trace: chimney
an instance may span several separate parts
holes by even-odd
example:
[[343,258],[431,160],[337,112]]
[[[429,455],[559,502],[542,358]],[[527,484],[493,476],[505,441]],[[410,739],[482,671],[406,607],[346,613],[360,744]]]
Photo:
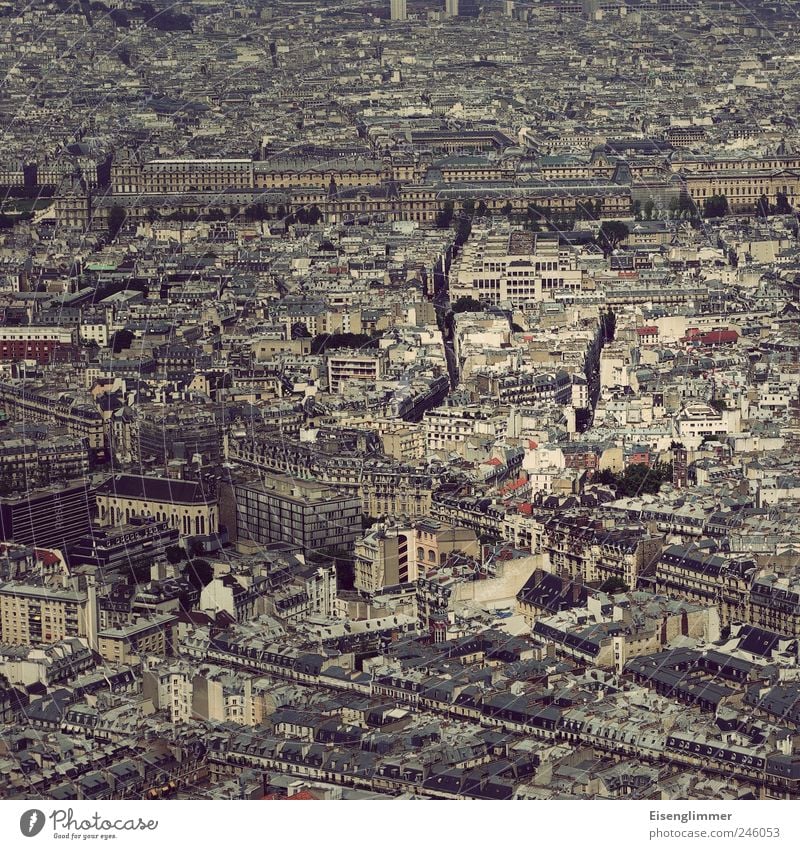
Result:
[[572,590],[571,595],[573,603],[577,603],[580,599],[583,587],[583,576],[579,574],[575,578],[572,584]]

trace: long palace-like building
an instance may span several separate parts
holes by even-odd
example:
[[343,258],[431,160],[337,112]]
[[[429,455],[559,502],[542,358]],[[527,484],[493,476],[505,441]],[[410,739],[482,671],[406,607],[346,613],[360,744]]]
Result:
[[110,185],[104,194],[87,187],[86,181],[71,180],[55,198],[55,212],[60,224],[78,228],[105,226],[111,207],[121,206],[132,221],[142,221],[159,214],[206,215],[215,210],[230,216],[254,207],[265,216],[279,218],[305,211],[334,224],[365,217],[432,224],[443,211],[460,209],[466,204],[483,205],[489,214],[524,214],[532,209],[546,217],[585,215],[597,217],[625,217],[650,198],[702,208],[711,197],[724,195],[732,212],[752,212],[763,195],[773,204],[781,194],[794,205],[800,188],[800,155],[782,149],[772,156],[704,157],[679,150],[618,151],[608,146],[595,149],[591,154],[521,157],[508,151],[433,154],[431,150],[413,155],[406,152],[382,155],[353,154],[333,157],[280,155],[261,160],[248,156],[221,158],[147,158],[130,151],[120,151],[111,166]]

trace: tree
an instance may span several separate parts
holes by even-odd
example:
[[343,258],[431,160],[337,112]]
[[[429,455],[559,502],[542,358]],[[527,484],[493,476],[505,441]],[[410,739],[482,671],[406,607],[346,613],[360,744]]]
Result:
[[168,10],[157,12],[150,3],[144,3],[140,8],[145,9],[144,24],[150,27],[162,31],[190,31],[192,28],[192,17],[183,13],[179,13]]
[[110,341],[110,346],[113,353],[120,353],[121,351],[129,349],[134,338],[134,333],[126,328],[123,328],[113,334]]
[[604,469],[595,473],[592,478],[592,483],[595,483],[604,485],[617,487],[619,484],[619,478],[615,473],[608,469]]
[[323,219],[323,214],[319,208],[316,204],[311,206],[308,212],[308,223],[313,226],[319,223]]
[[729,210],[728,198],[724,195],[715,195],[705,199],[704,210],[705,217],[722,217],[728,214]]
[[165,550],[165,555],[170,563],[174,565],[186,559],[186,554],[183,548],[178,545],[167,546]]
[[[122,28],[130,28],[130,22],[126,14],[122,10],[114,9],[109,12],[109,17],[116,26]],[[129,61],[124,60],[126,65],[130,66]],[[119,56],[122,60],[122,55]]]
[[776,205],[775,210],[777,214],[782,215],[792,214],[793,210],[786,194],[778,191],[776,198]]
[[255,203],[247,206],[244,211],[244,216],[247,220],[260,221],[269,220],[271,216],[270,215],[265,204],[261,203]]
[[526,213],[528,219],[532,221],[537,221],[546,215],[545,211],[536,204],[532,203],[528,205]]
[[475,211],[475,215],[480,218],[480,217],[484,217],[487,213],[487,207],[484,201],[482,199],[478,204]]
[[109,241],[113,241],[116,237],[125,222],[126,216],[125,210],[118,205],[114,205],[109,209],[108,222],[108,235]]
[[506,217],[510,217],[513,212],[513,207],[509,200],[507,201],[501,210],[502,214]]
[[436,220],[436,228],[445,229],[450,227],[452,222],[453,216],[454,206],[452,201],[446,201],[441,210],[437,213]]
[[190,561],[184,570],[184,574],[196,589],[201,590],[210,583],[214,576],[214,571],[209,562],[201,558],[195,558]]
[[633,464],[628,466],[621,475],[606,469],[594,474],[592,482],[611,486],[615,488],[618,497],[627,497],[658,493],[663,482],[672,482],[672,464],[655,463],[651,468],[645,464]]
[[600,591],[611,595],[628,592],[629,588],[628,585],[620,578],[615,576],[611,576],[599,587]]
[[463,210],[466,215],[471,217],[474,214],[476,203],[474,199],[468,199],[463,202],[462,207]]
[[456,246],[461,247],[467,240],[471,232],[471,220],[465,217],[458,220],[457,230],[454,242]]
[[469,296],[462,296],[452,305],[452,313],[473,312],[481,312],[483,308],[479,301]]
[[203,543],[201,539],[192,539],[190,547],[191,559],[198,557],[204,553],[204,547]]
[[625,223],[620,221],[604,221],[601,226],[596,240],[599,247],[601,247],[606,255],[610,254],[629,234],[629,229]]
[[311,335],[305,323],[303,322],[296,322],[292,324],[291,331],[291,339],[311,338]]
[[771,212],[769,200],[766,194],[762,194],[756,204],[756,213],[758,216],[766,218]]
[[616,321],[616,315],[610,306],[602,317],[603,328],[606,341],[613,342],[615,337]]
[[642,494],[657,494],[663,482],[672,480],[672,469],[671,464],[655,464],[651,468],[645,464],[632,464],[626,468],[621,478],[618,490],[618,495],[629,496],[636,496]]
[[644,218],[647,220],[651,220],[655,206],[654,200],[648,200],[644,206]]

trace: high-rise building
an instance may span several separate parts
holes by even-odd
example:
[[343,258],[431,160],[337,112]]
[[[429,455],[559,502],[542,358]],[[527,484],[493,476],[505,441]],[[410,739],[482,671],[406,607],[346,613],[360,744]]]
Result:
[[33,545],[64,550],[91,532],[92,524],[92,509],[89,484],[83,480],[61,485],[56,485],[0,498],[0,538],[25,545]]
[[221,506],[231,538],[235,540],[250,540],[261,545],[277,542],[287,542],[300,546],[306,551],[351,548],[361,531],[362,523],[361,500],[356,493],[342,494],[324,484],[277,474],[264,474],[260,482],[237,482],[221,487]]
[[391,0],[390,10],[391,20],[396,21],[403,21],[407,20],[407,4],[406,0]]

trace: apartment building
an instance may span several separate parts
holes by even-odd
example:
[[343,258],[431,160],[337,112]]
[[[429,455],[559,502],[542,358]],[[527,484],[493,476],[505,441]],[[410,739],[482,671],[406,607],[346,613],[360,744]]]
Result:
[[553,571],[559,574],[582,579],[588,583],[601,582],[613,578],[623,581],[630,589],[635,588],[640,578],[653,572],[662,550],[663,537],[649,534],[644,526],[605,528],[602,523],[587,516],[557,516],[544,521],[541,546]]
[[411,582],[417,579],[414,561],[414,530],[407,528],[386,528],[379,526],[371,530],[355,542],[355,567],[354,586],[356,590],[366,593],[377,593],[382,587]]
[[796,638],[800,637],[800,578],[792,571],[786,574],[781,574],[764,569],[754,580],[750,588],[749,603],[746,621],[773,632]]
[[715,604],[719,610],[721,623],[726,624],[735,620],[746,621],[750,583],[756,570],[756,563],[752,558],[722,553],[712,540],[702,540],[695,544],[683,545],[671,545],[665,548],[659,560],[653,577],[646,582],[657,591],[677,595],[698,602]]
[[0,585],[0,642],[18,645],[37,645],[43,643],[52,643],[72,637],[85,637],[92,648],[97,647],[97,600],[95,587],[76,579],[73,586],[49,587],[20,582],[8,582]]
[[479,557],[481,553],[480,541],[474,529],[451,524],[428,518],[426,518],[414,523],[414,560],[418,571],[442,565],[452,553],[459,552],[469,557]]
[[102,658],[112,663],[138,663],[142,657],[149,655],[165,656],[172,654],[173,628],[177,621],[177,617],[165,613],[138,620],[132,624],[103,629],[97,634],[97,649]]
[[93,668],[96,664],[96,656],[84,638],[71,637],[34,648],[7,644],[0,648],[0,673],[9,683],[28,686],[37,682],[49,687],[60,682],[69,682],[77,676]]
[[666,130],[664,134],[664,139],[676,148],[691,148],[703,142],[706,137],[706,132],[704,128],[699,126],[688,126],[684,127],[672,127]]
[[184,459],[191,462],[195,455],[200,455],[204,464],[212,464],[220,461],[222,454],[222,437],[219,423],[212,410],[204,410],[195,405],[185,408],[164,408],[156,405],[142,409],[133,427],[132,438],[133,457],[153,459],[163,463],[171,459]]
[[70,356],[74,348],[72,331],[64,328],[44,326],[23,326],[21,327],[0,327],[0,360],[11,361],[26,359],[36,360],[40,365],[56,361],[61,356]]
[[290,571],[279,568],[279,575],[272,571],[269,578],[275,581],[273,587],[278,586],[272,597],[272,604],[267,606],[268,612],[279,620],[292,622],[303,621],[311,616],[335,616],[337,597],[336,569],[334,560],[327,560],[324,564],[314,563],[297,566]]
[[199,603],[200,609],[212,615],[224,612],[237,622],[244,622],[258,615],[269,612],[270,605],[268,597],[273,589],[267,577],[261,575],[253,577],[249,575],[236,573],[214,577],[201,591]]
[[478,535],[499,538],[504,525],[506,511],[503,505],[492,500],[475,496],[462,496],[458,494],[438,491],[431,501],[429,516],[441,522],[473,529]]
[[499,375],[492,372],[476,372],[473,376],[473,382],[482,398],[498,400],[501,404],[512,405],[534,405],[541,402],[549,402],[561,405],[570,404],[573,396],[573,376],[564,370],[552,371],[525,371],[509,372]]
[[13,418],[22,418],[34,421],[49,421],[66,426],[71,436],[86,439],[90,450],[99,451],[105,449],[105,427],[101,413],[94,402],[78,400],[63,391],[51,390],[43,386],[37,387],[23,382],[13,383],[6,381],[0,381],[0,408]]
[[719,625],[715,610],[704,605],[681,602],[647,593],[631,593],[626,596],[617,595],[613,602],[603,594],[589,594],[584,606],[568,608],[554,613],[545,613],[536,617],[532,630],[532,638],[543,645],[553,645],[556,654],[599,667],[612,668],[621,673],[629,661],[657,652],[677,637],[683,635],[701,639],[716,639],[719,634]]
[[52,437],[46,440],[10,439],[0,439],[0,466],[2,479],[13,488],[26,488],[61,479],[73,479],[87,474],[89,470],[89,452],[85,439],[75,439],[71,437]]
[[414,462],[422,459],[426,453],[425,433],[423,425],[387,420],[376,423],[375,428],[381,437],[383,450],[386,455],[402,462]]
[[365,385],[373,387],[382,376],[384,365],[384,356],[382,352],[368,349],[357,350],[353,349],[338,349],[326,355],[326,360],[329,391],[333,393],[339,393],[347,381],[362,381]]
[[391,527],[378,525],[356,541],[355,549],[355,589],[367,593],[376,593],[383,587],[413,582],[428,569],[433,569],[444,563],[451,554],[458,551],[469,557],[480,556],[480,543],[474,530],[449,524],[425,517],[409,526]]
[[393,21],[403,21],[407,20],[407,0],[390,0],[390,19]]
[[254,693],[252,678],[241,674],[216,667],[212,668],[204,667],[192,678],[192,713],[195,718],[220,723],[230,722],[246,726],[258,726],[262,724],[267,715],[264,696],[260,693]]
[[189,721],[192,714],[192,681],[194,674],[193,666],[186,662],[173,662],[168,665],[162,664],[142,670],[142,691],[145,698],[151,699],[156,710],[168,710],[172,724]]
[[443,406],[426,412],[423,420],[426,454],[439,451],[458,451],[469,438],[477,436],[495,439],[505,430],[508,415],[492,407],[484,407],[476,404],[468,406]]
[[398,463],[375,453],[377,446],[377,435],[371,434],[369,448],[360,436],[357,445],[348,439],[339,439],[330,441],[302,442],[285,436],[276,438],[261,434],[257,439],[230,439],[228,458],[260,471],[283,472],[300,478],[317,480],[347,494],[356,494],[360,497],[363,514],[378,517],[385,516],[415,518],[427,515],[431,502],[432,478],[422,470],[410,464]]

